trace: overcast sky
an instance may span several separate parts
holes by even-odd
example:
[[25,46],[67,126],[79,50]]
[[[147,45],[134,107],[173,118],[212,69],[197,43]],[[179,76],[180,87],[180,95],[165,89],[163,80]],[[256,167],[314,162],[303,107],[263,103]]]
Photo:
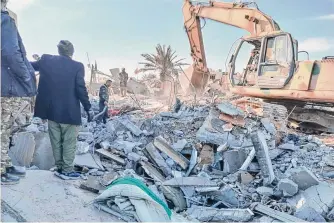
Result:
[[[182,0],[147,0],[135,1],[113,0],[10,0],[9,6],[18,16],[18,26],[29,56],[35,53],[41,54],[45,53],[54,54],[58,53],[56,46],[60,39],[69,39],[75,46],[75,59],[86,64],[88,63],[86,53],[88,51],[91,61],[97,60],[99,68],[107,73],[109,68],[125,66],[131,76],[138,66],[138,62],[142,61],[140,53],[154,53],[156,44],[170,44],[177,52],[180,57],[187,58],[187,62],[191,62],[189,55],[190,51],[186,34],[183,29]],[[318,59],[326,55],[334,55],[334,0],[321,0],[317,1],[305,0],[257,0],[260,9],[274,18],[284,30],[291,33],[299,42],[300,50],[309,50],[311,59]],[[209,67],[217,69],[221,67],[224,71],[225,60],[228,52],[234,41],[247,33],[241,30],[214,22],[207,21],[203,31],[206,52]]]

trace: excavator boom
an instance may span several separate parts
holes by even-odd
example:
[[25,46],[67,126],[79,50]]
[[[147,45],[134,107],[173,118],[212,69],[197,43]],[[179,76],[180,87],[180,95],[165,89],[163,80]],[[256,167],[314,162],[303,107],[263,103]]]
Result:
[[191,55],[194,63],[193,66],[193,73],[191,79],[192,85],[197,89],[203,89],[203,88],[207,82],[209,73],[206,61],[205,53],[201,29],[200,18],[209,19],[245,30],[249,32],[251,37],[256,37],[266,35],[275,31],[279,31],[280,28],[276,22],[269,16],[265,14],[256,7],[254,8],[250,7],[252,3],[228,3],[211,1],[209,4],[196,4],[196,5],[189,0],[185,0],[183,7],[184,23],[185,29],[189,39],[191,50]]

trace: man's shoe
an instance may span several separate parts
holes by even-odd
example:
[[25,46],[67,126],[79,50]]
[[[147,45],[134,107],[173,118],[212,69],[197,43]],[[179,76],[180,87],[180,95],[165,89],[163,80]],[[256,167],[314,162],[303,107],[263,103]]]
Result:
[[78,178],[82,175],[80,173],[74,172],[65,173],[63,172],[62,174],[70,178]]
[[20,182],[20,178],[16,176],[11,175],[7,173],[3,174],[1,174],[1,184],[4,185],[11,185],[18,184]]
[[26,173],[25,167],[10,166],[12,167],[7,167],[6,169],[6,173],[8,173],[8,174],[20,177],[25,177]]

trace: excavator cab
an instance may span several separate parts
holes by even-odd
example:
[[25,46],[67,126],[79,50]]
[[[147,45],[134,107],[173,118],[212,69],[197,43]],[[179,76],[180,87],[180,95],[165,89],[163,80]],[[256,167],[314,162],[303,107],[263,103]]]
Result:
[[[246,37],[242,38],[234,53],[231,57],[229,65],[229,75],[232,86],[246,86],[250,87],[253,86],[258,88],[271,89],[279,89],[284,87],[291,79],[295,71],[296,57],[296,46],[295,42],[289,33],[284,33],[281,32],[257,38],[248,38]],[[240,54],[245,47],[250,49],[249,58],[246,65],[242,65],[243,69],[239,76],[240,80],[237,80],[237,69],[240,65],[238,59],[246,56]]]

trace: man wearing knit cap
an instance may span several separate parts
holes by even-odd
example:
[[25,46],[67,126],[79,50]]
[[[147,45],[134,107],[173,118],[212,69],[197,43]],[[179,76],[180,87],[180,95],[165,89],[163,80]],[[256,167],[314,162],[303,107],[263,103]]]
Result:
[[80,102],[89,116],[89,120],[93,116],[87,90],[85,85],[84,76],[85,72],[83,64],[72,59],[74,52],[74,47],[72,43],[67,40],[62,40],[57,44],[59,56],[43,54],[38,61],[32,63],[34,69],[40,73],[40,77],[34,115],[44,120],[48,120],[48,124],[49,134],[57,170],[55,174],[65,179],[71,179],[80,177],[80,174],[74,172],[74,161],[76,150],[76,145],[78,133],[78,128],[81,124],[81,115]]

